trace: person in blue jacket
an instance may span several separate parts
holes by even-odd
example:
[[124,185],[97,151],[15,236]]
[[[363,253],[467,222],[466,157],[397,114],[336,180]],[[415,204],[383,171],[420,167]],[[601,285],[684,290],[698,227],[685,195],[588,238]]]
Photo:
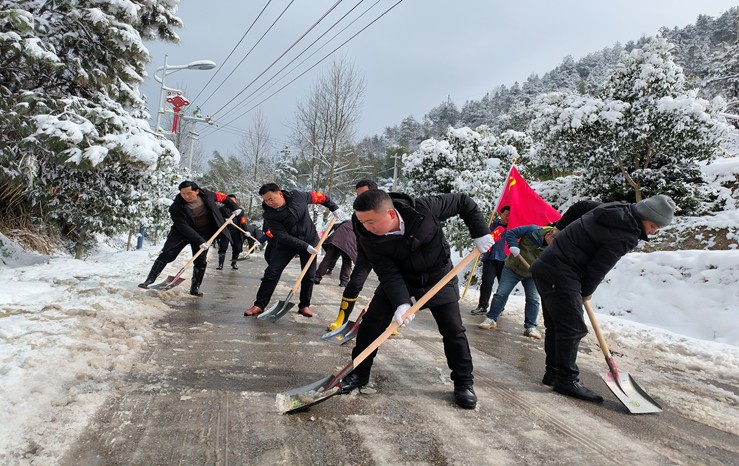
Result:
[[504,309],[510,294],[518,283],[522,283],[525,293],[525,305],[524,336],[539,339],[543,336],[537,329],[540,299],[533,279],[528,267],[538,258],[546,247],[554,241],[554,232],[551,226],[528,225],[514,228],[506,232],[505,240],[509,248],[510,254],[505,263],[499,284],[493,299],[491,309],[486,315],[486,319],[478,327],[482,329],[490,329],[497,328],[497,320]]
[[496,242],[492,249],[481,256],[482,266],[482,277],[480,287],[480,293],[477,307],[471,311],[471,315],[482,315],[487,313],[491,298],[494,281],[497,279],[499,287],[503,269],[507,255],[505,249],[505,241],[502,241],[507,231],[510,214],[510,206],[504,206],[500,209],[498,217],[490,224],[490,230],[494,240]]

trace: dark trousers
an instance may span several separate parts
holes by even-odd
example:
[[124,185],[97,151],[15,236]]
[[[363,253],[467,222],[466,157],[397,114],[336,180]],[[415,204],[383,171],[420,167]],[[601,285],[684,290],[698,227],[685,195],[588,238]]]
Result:
[[494,281],[497,279],[499,285],[505,261],[491,260],[485,260],[482,265],[482,276],[480,288],[480,294],[478,304],[480,308],[488,309],[490,303]]
[[[307,250],[299,251],[293,249],[277,247],[272,247],[270,251],[268,265],[264,273],[254,304],[265,310],[272,296],[283,271],[297,253],[300,259],[301,267],[304,268],[311,255]],[[316,266],[313,260],[307,272],[303,277],[300,285],[299,308],[305,307],[310,305]]]
[[334,265],[339,257],[341,257],[342,263],[340,274],[340,282],[348,282],[352,271],[352,261],[350,256],[342,250],[335,246],[331,245],[324,246],[325,251],[325,255],[321,262],[318,266],[316,272],[316,278],[321,278],[326,274],[327,270]]
[[[164,262],[169,263],[175,260],[184,247],[189,244],[191,246],[192,254],[195,255],[199,249],[199,244],[191,243],[186,239],[178,234],[174,235],[168,235],[161,252],[157,259]],[[207,264],[207,255],[208,251],[203,251],[194,261],[193,266],[197,268],[204,268]],[[204,237],[210,237],[215,230],[209,234]]]
[[358,297],[372,269],[372,267],[368,260],[360,255],[351,274],[347,285],[344,290],[343,295],[344,298],[354,299]]
[[229,243],[232,245],[232,261],[236,261],[243,250],[243,237],[241,233],[237,231],[229,231],[232,239],[230,242],[224,235],[219,236],[217,240],[219,245],[218,252],[219,255],[223,254],[225,255],[227,251]]
[[[438,329],[443,339],[444,350],[448,366],[451,371],[451,378],[456,385],[472,384],[473,378],[473,365],[470,351],[459,309],[459,305],[457,301],[429,308],[437,323]],[[356,345],[351,353],[354,359],[377,338],[387,327],[391,323],[395,309],[383,291],[378,287],[360,326],[356,339]],[[362,378],[369,376],[377,349],[352,371]]]
[[566,383],[579,379],[579,371],[576,362],[580,341],[588,332],[583,316],[582,297],[580,291],[560,288],[539,277],[534,277],[541,299],[544,322],[546,329],[545,337],[546,369],[555,373],[557,382]]

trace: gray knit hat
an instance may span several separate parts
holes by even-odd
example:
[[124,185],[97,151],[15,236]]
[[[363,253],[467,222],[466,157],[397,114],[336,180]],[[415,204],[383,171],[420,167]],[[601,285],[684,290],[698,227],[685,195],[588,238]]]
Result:
[[643,200],[635,204],[635,208],[638,214],[644,219],[652,221],[660,227],[664,227],[668,225],[672,222],[676,205],[670,197],[665,195],[656,195]]

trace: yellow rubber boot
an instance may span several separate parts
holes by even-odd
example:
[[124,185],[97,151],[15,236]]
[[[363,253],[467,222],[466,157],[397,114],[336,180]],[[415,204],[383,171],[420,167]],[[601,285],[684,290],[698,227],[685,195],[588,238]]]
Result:
[[328,330],[331,331],[335,330],[341,326],[345,324],[348,318],[351,313],[356,302],[356,298],[346,298],[342,297],[342,301],[340,305],[340,309],[336,318],[335,321],[328,326]]

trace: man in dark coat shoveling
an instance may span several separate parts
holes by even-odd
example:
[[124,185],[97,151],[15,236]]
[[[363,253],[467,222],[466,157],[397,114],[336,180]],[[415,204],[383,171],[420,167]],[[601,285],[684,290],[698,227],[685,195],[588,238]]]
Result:
[[[270,241],[270,253],[264,255],[268,262],[253,306],[244,312],[244,316],[255,316],[262,313],[270,300],[284,269],[297,254],[300,259],[301,267],[305,267],[312,254],[317,254],[315,247],[320,240],[308,210],[308,204],[320,204],[328,208],[340,222],[344,216],[340,208],[323,193],[313,191],[305,192],[296,190],[284,191],[275,183],[267,183],[260,188],[259,193],[263,200],[264,220],[263,228],[270,231],[273,237]],[[310,307],[316,265],[314,260],[301,281],[298,309],[298,313],[306,317],[313,317]]]
[[[212,192],[199,187],[194,181],[184,181],[179,186],[179,193],[168,209],[173,222],[172,226],[160,254],[154,263],[145,281],[137,286],[141,288],[146,288],[153,283],[168,263],[174,261],[184,247],[190,244],[193,255],[197,252],[198,248],[206,250],[194,261],[190,295],[203,296],[199,288],[203,279],[207,262],[207,251],[210,246],[206,239],[213,235],[225,221],[216,203],[223,203],[238,216],[241,212],[240,208],[222,192]],[[227,229],[222,233],[230,239]]]
[[633,204],[615,202],[604,204],[592,209],[563,229],[530,268],[541,298],[546,333],[545,338],[546,368],[542,383],[553,387],[556,392],[588,401],[601,402],[603,398],[587,388],[579,381],[579,370],[576,364],[577,353],[580,341],[588,332],[583,316],[583,302],[588,301],[605,276],[616,264],[620,258],[635,247],[640,239],[644,240],[672,222],[676,205],[667,195],[657,195]]
[[[417,198],[375,189],[362,193],[354,202],[355,214],[352,219],[359,243],[380,281],[359,330],[352,354],[354,359],[379,336],[393,320],[405,326],[414,318],[413,314],[404,321],[402,317],[411,306],[411,297],[420,298],[452,269],[450,249],[442,230],[441,221],[457,215],[464,220],[478,249],[487,252],[494,244],[490,231],[475,202],[464,194],[446,194]],[[459,292],[456,276],[427,302],[443,338],[444,349],[454,386],[454,398],[457,405],[467,409],[474,409],[478,400],[473,389],[472,359],[459,309]],[[376,350],[343,379],[338,393],[343,394],[364,386],[368,383]]]

